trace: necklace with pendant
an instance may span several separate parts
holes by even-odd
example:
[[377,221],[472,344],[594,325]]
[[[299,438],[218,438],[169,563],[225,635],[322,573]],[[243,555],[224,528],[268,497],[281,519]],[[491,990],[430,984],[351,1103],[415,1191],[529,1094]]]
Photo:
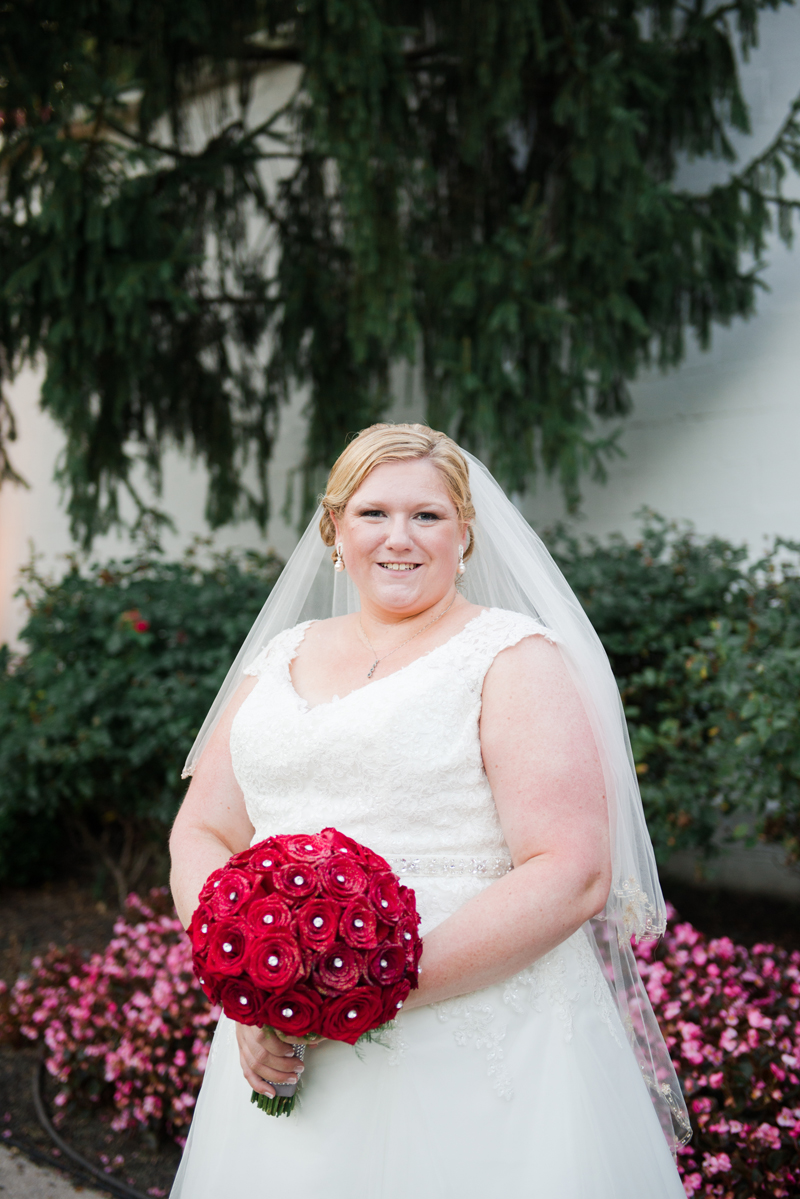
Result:
[[454,595],[447,607],[430,621],[402,643],[386,653],[380,659],[377,655],[377,652],[367,636],[359,615],[359,626],[363,637],[371,651],[376,658],[366,676],[369,680],[379,664],[394,653],[431,627],[449,611],[455,601],[456,595]]

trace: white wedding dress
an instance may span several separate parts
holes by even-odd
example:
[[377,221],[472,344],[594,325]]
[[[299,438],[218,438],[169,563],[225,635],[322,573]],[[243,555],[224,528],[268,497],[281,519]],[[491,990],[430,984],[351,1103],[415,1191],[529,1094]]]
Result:
[[[233,1022],[220,1020],[172,1199],[278,1196],[299,1199],[683,1199],[684,1191],[608,987],[582,929],[523,973],[483,991],[399,1015],[389,1046],[326,1042],[307,1052],[298,1105],[289,1118],[271,1118],[254,1107],[240,1066]],[[423,935],[511,867],[482,760],[479,737],[482,684],[495,655],[528,635],[548,633],[526,615],[489,608],[444,644],[398,671],[309,710],[292,685],[289,667],[308,625],[281,632],[248,668],[260,680],[235,717],[230,738],[233,764],[258,841],[275,833],[314,832],[331,825],[381,853],[416,894]]]

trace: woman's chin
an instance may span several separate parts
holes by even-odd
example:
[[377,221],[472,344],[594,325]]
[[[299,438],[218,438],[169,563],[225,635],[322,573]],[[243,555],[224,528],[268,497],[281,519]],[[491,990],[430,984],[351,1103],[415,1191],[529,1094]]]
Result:
[[436,596],[427,597],[422,577],[414,577],[419,572],[414,572],[412,577],[397,578],[384,571],[380,572],[390,576],[370,580],[369,596],[372,602],[399,614],[410,608],[422,609],[436,602]]

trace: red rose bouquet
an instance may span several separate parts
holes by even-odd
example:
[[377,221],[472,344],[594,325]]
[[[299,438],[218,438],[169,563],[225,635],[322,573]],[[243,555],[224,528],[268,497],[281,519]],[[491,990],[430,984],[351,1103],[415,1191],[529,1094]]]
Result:
[[[270,1028],[298,1039],[319,1036],[352,1044],[393,1019],[412,988],[416,988],[422,947],[414,891],[400,884],[384,858],[330,827],[315,835],[283,835],[271,837],[234,856],[206,880],[188,931],[192,942],[194,970],[207,997],[236,1022]],[[277,1093],[273,1098],[253,1093],[252,1100],[271,1115],[289,1114],[294,1104],[295,1086],[274,1084]]]

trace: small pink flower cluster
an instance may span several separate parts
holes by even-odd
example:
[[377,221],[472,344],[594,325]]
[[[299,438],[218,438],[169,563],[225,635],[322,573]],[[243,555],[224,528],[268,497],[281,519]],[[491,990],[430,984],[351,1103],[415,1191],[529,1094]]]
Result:
[[17,980],[5,1002],[0,1032],[7,1039],[43,1040],[48,1052],[45,1060],[48,1071],[61,1084],[53,1103],[60,1110],[73,1098],[95,1104],[112,1104],[116,1110],[111,1126],[117,1131],[141,1126],[166,1131],[182,1144],[187,1132],[220,1008],[210,1006],[193,977],[191,947],[164,888],[151,892],[146,901],[135,895],[129,896],[126,914],[114,925],[114,935],[105,950],[86,961],[75,951],[52,948],[43,958],[34,958],[32,973]]
[[695,1130],[690,1144],[679,1151],[678,1165],[688,1199],[779,1199],[800,1194],[800,952],[789,953],[770,944],[758,944],[749,950],[726,937],[708,940],[690,924],[672,925],[661,944],[645,943],[636,948],[641,972],[684,1090]]

